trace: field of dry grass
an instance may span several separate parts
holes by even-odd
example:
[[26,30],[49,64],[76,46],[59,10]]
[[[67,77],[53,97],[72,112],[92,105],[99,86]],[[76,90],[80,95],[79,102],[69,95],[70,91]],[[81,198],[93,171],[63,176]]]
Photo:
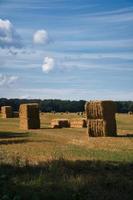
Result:
[[125,114],[117,114],[116,118],[117,118],[118,137],[94,138],[89,138],[86,132],[86,128],[73,128],[51,129],[50,124],[51,119],[56,118],[76,118],[81,116],[74,114],[67,114],[59,113],[61,114],[41,113],[41,129],[37,130],[21,131],[19,129],[19,119],[0,119],[0,149],[1,161],[6,162],[11,162],[16,158],[20,157],[21,162],[27,159],[29,163],[36,163],[49,159],[62,157],[68,160],[91,160],[126,161],[133,161],[133,116]]
[[132,200],[133,194],[133,177],[132,179],[133,170],[133,116],[129,115],[118,114],[117,116],[118,137],[94,138],[88,138],[86,132],[86,128],[74,128],[52,129],[50,127],[50,122],[52,118],[72,118],[81,117],[76,114],[46,114],[41,114],[41,129],[37,130],[21,131],[19,129],[19,119],[0,119],[0,200],[27,200],[31,199],[36,200],[42,200],[46,199],[51,200],[84,200],[88,199],[95,200],[97,199],[102,200],[106,199],[109,200]]

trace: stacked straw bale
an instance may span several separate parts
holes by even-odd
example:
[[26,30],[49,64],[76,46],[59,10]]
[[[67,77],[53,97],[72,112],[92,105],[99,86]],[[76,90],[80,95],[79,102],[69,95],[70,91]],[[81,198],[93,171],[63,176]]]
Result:
[[70,127],[70,123],[68,119],[52,119],[51,124],[51,128],[66,128]]
[[38,104],[32,103],[30,104],[21,104],[19,109],[20,125],[20,129],[26,130],[29,129],[39,129],[40,127],[40,121],[39,112],[39,108]]
[[133,115],[133,112],[131,111],[128,112],[129,115]]
[[2,118],[12,118],[13,116],[12,107],[10,106],[2,106],[1,109]]
[[83,116],[83,112],[77,112],[77,115],[82,116]]
[[115,118],[116,106],[114,102],[112,101],[91,101],[86,103],[85,107],[87,119],[87,131],[89,135],[90,136],[94,137],[99,136],[116,136],[116,122]]
[[87,127],[87,123],[86,119],[82,118],[74,118],[76,119],[71,119],[70,122],[70,127],[73,128],[82,128]]

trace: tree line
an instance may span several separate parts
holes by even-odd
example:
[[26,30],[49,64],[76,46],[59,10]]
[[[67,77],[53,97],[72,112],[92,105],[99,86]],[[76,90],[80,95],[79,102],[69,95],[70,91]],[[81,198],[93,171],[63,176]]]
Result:
[[[42,100],[38,99],[12,99],[0,98],[0,107],[3,106],[12,106],[14,111],[18,111],[19,109],[20,104],[25,103],[39,103],[40,109],[43,112],[54,112],[52,111],[59,112],[83,112],[84,110],[84,106],[86,101],[82,100],[76,101],[65,100],[51,99],[46,99]],[[133,113],[133,101],[116,101],[117,111],[119,113],[126,113],[130,111],[132,111]]]

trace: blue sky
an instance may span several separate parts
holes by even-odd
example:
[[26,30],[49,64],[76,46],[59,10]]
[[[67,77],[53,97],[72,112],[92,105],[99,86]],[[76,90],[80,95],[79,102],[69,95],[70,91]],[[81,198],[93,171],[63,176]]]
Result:
[[110,1],[104,0],[20,0],[0,0],[0,97],[15,98],[39,98],[43,99],[47,98],[58,99],[102,99],[125,100],[133,100],[133,0],[112,0]]

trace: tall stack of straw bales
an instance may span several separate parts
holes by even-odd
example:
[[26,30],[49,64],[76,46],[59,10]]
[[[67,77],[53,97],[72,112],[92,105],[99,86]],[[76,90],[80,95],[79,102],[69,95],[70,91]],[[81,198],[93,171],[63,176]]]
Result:
[[70,127],[70,124],[68,119],[52,119],[51,124],[51,128],[66,128]]
[[70,127],[73,128],[83,128],[87,126],[86,119],[82,118],[75,118],[74,120],[74,118],[70,120]]
[[95,137],[98,136],[116,136],[116,122],[115,118],[116,106],[114,102],[112,101],[91,101],[86,103],[85,107],[87,119],[87,128],[89,136]]
[[21,104],[19,109],[20,125],[20,129],[26,130],[29,129],[39,129],[40,127],[40,121],[39,112],[39,108],[38,104],[32,103],[30,104]]
[[129,115],[133,115],[133,112],[131,111],[128,112]]
[[12,107],[10,106],[2,106],[1,109],[2,118],[12,118],[13,116]]

